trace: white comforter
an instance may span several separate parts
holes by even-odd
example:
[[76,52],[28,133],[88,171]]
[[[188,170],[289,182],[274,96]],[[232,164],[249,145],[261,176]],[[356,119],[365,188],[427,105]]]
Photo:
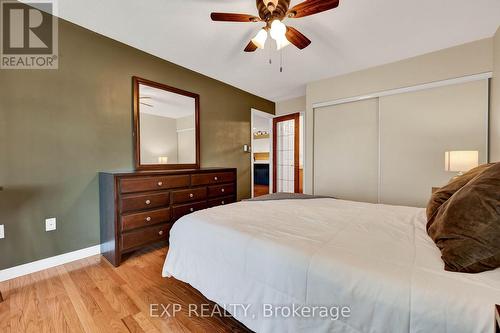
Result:
[[[455,332],[493,332],[494,304],[500,302],[500,269],[473,275],[444,272],[439,250],[425,232],[425,214],[424,209],[362,203],[330,199],[312,199],[253,202],[242,202],[197,212],[181,218],[171,230],[170,245],[163,273],[189,283],[208,298],[225,307],[241,322],[256,332]],[[288,316],[265,317],[264,304],[292,306],[350,306],[350,316],[336,320],[322,317]],[[247,313],[233,304],[251,305]]]

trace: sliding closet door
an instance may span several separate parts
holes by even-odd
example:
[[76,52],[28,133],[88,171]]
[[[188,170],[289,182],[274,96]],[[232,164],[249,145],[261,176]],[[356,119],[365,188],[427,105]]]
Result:
[[452,150],[479,150],[480,163],[485,163],[487,159],[487,142],[488,82],[485,80],[384,97],[380,97],[380,136],[381,158],[380,203],[425,207],[430,196],[432,187],[445,185],[455,174],[444,171],[445,152]]
[[377,186],[378,180],[378,99],[362,101],[315,109],[314,114],[314,193],[318,195],[330,195],[342,199],[371,202],[377,202],[378,190]]

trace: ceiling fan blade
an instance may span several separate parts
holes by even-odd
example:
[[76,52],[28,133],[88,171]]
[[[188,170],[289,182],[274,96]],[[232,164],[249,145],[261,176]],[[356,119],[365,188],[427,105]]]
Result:
[[290,9],[287,13],[287,16],[291,18],[299,18],[312,15],[329,10],[333,9],[339,6],[340,0],[307,0]]
[[293,27],[289,27],[287,26],[286,36],[287,40],[298,48],[300,49],[304,49],[305,48],[311,44],[311,41],[305,36]]
[[211,19],[214,21],[238,22],[257,22],[262,20],[258,17],[251,15],[246,14],[226,13],[211,13]]
[[258,48],[257,45],[255,45],[251,40],[245,48],[244,51],[247,52],[253,52]]

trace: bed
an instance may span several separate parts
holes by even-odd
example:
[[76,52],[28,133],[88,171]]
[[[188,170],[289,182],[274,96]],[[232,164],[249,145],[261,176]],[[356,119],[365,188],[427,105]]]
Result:
[[[324,198],[295,200],[245,201],[201,211],[183,217],[173,226],[170,236],[170,245],[162,275],[187,282],[211,300],[226,308],[234,317],[251,329],[259,332],[493,332],[494,327],[494,304],[500,303],[500,269],[476,274],[463,274],[444,271],[439,251],[425,231],[426,218],[424,209],[408,207],[371,204]],[[299,315],[276,311],[280,306],[291,307],[326,307],[332,308],[350,307],[350,316]],[[249,307],[246,311],[234,304],[241,304]]]

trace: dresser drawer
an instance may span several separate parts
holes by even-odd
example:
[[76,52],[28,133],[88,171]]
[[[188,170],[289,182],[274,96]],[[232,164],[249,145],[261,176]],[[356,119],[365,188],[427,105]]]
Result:
[[222,185],[212,186],[208,187],[208,197],[210,198],[230,195],[234,193],[235,188],[234,184],[224,184],[226,185]]
[[121,230],[125,231],[142,227],[155,224],[169,222],[171,218],[171,211],[169,207],[165,209],[161,209],[132,214],[122,215],[121,220]]
[[167,240],[169,235],[169,231],[172,225],[171,223],[167,223],[169,224],[164,224],[145,228],[130,232],[124,233],[121,236],[121,247],[122,251],[133,249],[138,247],[163,240]]
[[182,205],[178,205],[173,207],[173,216],[175,220],[176,220],[181,217],[190,213],[207,208],[207,204],[206,201],[202,201],[204,202],[196,202],[188,204]]
[[229,204],[235,202],[235,200],[234,196],[229,196],[227,197],[223,197],[215,199],[209,200],[208,203],[208,207],[212,207]]
[[125,212],[136,211],[154,208],[168,206],[170,201],[170,192],[165,192],[163,193],[138,195],[122,197],[121,202],[121,212]]
[[140,192],[158,190],[174,188],[183,187],[189,186],[190,180],[190,175],[176,175],[174,176],[160,176],[150,177],[130,178],[120,179],[120,187],[121,193],[125,193]]
[[184,190],[181,190],[172,192],[172,202],[175,203],[182,203],[194,201],[199,201],[207,198],[207,189],[206,187],[202,187],[200,188],[196,188]]
[[196,174],[191,176],[191,184],[194,186],[198,185],[215,184],[229,182],[231,182],[235,180],[235,174],[232,172],[219,172],[221,173],[216,173]]

